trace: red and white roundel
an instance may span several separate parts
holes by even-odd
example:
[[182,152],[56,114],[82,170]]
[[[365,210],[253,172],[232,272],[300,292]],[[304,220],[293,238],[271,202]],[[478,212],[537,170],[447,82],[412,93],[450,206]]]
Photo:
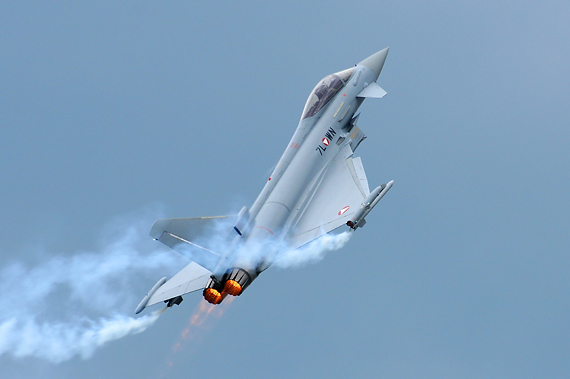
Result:
[[343,214],[349,210],[350,206],[345,206],[345,207],[341,209],[338,213],[338,215],[342,215]]
[[322,142],[325,146],[329,146],[329,142],[330,143],[328,139],[326,138],[327,137],[323,138]]

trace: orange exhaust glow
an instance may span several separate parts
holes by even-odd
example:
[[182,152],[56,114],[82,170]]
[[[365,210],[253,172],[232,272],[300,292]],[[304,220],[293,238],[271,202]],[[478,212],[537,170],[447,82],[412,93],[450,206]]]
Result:
[[183,330],[179,339],[174,345],[164,368],[159,377],[160,379],[165,378],[175,364],[176,356],[184,347],[188,348],[188,346],[184,346],[184,342],[188,340],[193,340],[189,353],[193,354],[198,348],[203,341],[207,332],[213,328],[228,309],[234,298],[230,297],[224,301],[222,305],[218,306],[211,305],[204,301],[200,302],[189,321],[187,327]]
[[208,288],[204,290],[203,295],[205,300],[214,305],[219,304],[222,302],[222,296],[216,289],[212,288]]
[[228,293],[230,295],[234,296],[238,296],[240,295],[242,291],[242,287],[239,283],[235,281],[230,279],[231,280],[227,280],[224,286],[224,292]]

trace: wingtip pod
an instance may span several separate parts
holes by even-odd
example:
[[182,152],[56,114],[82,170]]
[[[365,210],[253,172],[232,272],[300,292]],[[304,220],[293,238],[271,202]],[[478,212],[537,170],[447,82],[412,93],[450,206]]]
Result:
[[376,81],[381,72],[387,56],[390,47],[388,47],[370,56],[359,63],[358,65],[362,65],[374,71],[375,75],[374,81]]
[[167,280],[167,279],[168,278],[164,277],[157,282],[142,300],[139,304],[135,310],[135,314],[138,314],[144,310],[148,302],[151,297]]
[[390,189],[392,186],[394,182],[394,180],[389,181],[391,182],[386,183],[385,187],[382,189],[380,193],[375,199],[372,203],[370,209],[374,208],[376,205],[382,198]]
[[371,192],[362,204],[360,209],[358,210],[353,218],[346,223],[351,229],[355,230],[359,227],[363,227],[366,222],[365,218],[390,189],[394,182],[393,180],[389,182],[378,187]]

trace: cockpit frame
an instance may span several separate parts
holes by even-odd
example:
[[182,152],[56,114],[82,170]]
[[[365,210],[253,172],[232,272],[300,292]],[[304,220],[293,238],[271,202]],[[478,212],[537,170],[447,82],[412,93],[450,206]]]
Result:
[[304,108],[302,115],[301,120],[314,116],[329,103],[332,98],[338,93],[340,89],[344,87],[352,75],[355,69],[354,67],[327,76],[320,81],[315,87],[309,96]]

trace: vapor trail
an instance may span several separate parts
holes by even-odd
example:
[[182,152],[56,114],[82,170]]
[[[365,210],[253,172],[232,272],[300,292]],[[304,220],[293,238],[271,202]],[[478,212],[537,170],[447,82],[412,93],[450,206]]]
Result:
[[149,284],[165,273],[173,273],[188,261],[174,253],[156,250],[148,235],[148,230],[155,216],[121,217],[108,226],[97,251],[77,252],[71,255],[49,255],[32,266],[16,261],[0,269],[0,355],[8,354],[18,358],[31,356],[58,363],[78,355],[85,359],[90,357],[96,349],[111,341],[144,331],[158,319],[163,310],[138,318],[131,317],[137,303],[144,295]]
[[275,261],[274,265],[281,268],[297,268],[311,263],[315,263],[323,259],[327,252],[337,250],[343,247],[350,239],[352,235],[352,232],[348,231],[338,234],[326,234],[302,247],[296,250],[288,251],[284,253],[280,254],[279,258]]
[[[171,276],[187,264],[187,259],[171,251],[166,250],[156,250],[157,244],[148,237],[149,227],[156,218],[156,211],[151,214],[118,218],[106,227],[98,249],[94,251],[79,251],[70,255],[48,254],[31,266],[16,260],[0,269],[0,356],[7,354],[17,358],[31,356],[57,363],[79,356],[85,359],[91,357],[96,349],[111,341],[144,331],[155,322],[163,311],[158,311],[139,318],[133,318],[134,309],[151,284],[166,274]],[[327,252],[342,248],[353,234],[346,232],[335,235],[325,235],[301,248],[281,255],[274,265],[282,268],[297,267],[321,260]],[[227,307],[205,307],[201,304],[174,350],[178,349],[182,341],[206,328],[205,321],[218,319]],[[219,239],[219,233],[204,238]]]

